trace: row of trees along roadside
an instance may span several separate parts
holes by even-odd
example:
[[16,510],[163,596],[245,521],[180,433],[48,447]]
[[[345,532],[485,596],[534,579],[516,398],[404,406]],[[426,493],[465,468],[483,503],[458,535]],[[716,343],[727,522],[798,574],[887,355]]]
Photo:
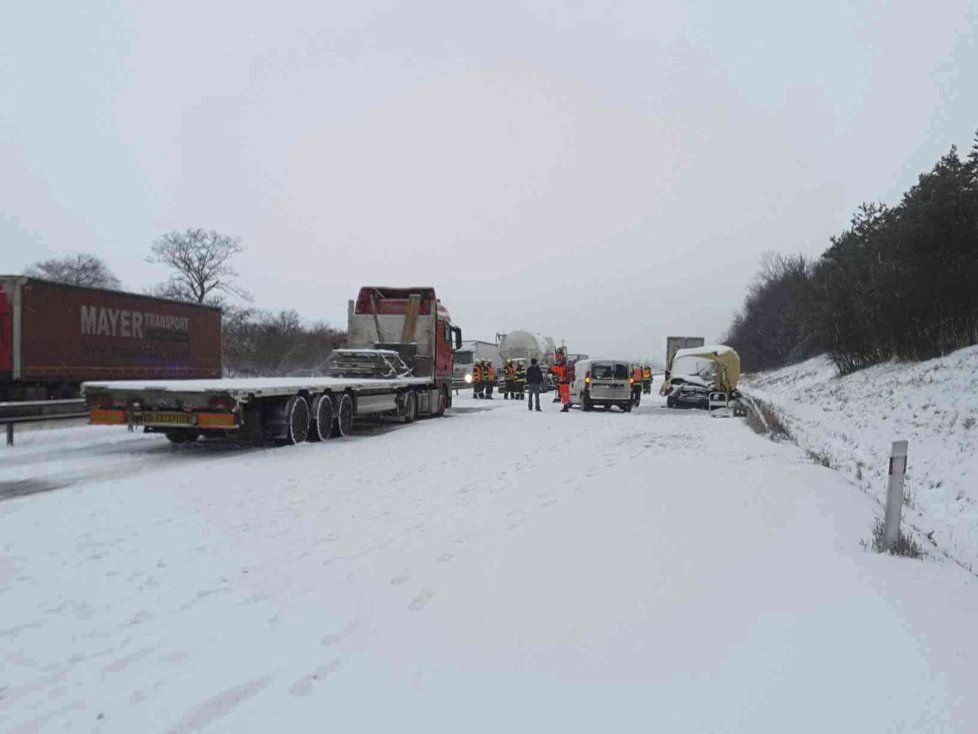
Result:
[[768,370],[824,352],[829,354],[842,375],[889,359],[920,360],[941,356],[956,349],[978,343],[978,133],[970,153],[963,160],[953,146],[893,207],[876,203],[862,204],[847,229],[831,240],[829,248],[814,262],[800,256],[766,255],[757,278],[749,288],[742,310],[736,315],[724,340],[740,353],[745,370]]
[[[245,250],[241,240],[212,230],[187,229],[167,233],[152,243],[148,262],[164,265],[169,271],[169,279],[148,290],[148,294],[174,300],[221,307],[223,311],[223,349],[225,372],[231,376],[307,374],[320,372],[329,353],[346,342],[346,333],[320,321],[308,323],[293,308],[275,312],[252,306],[253,297],[239,285],[233,259]],[[27,275],[65,284],[119,290],[122,284],[102,259],[90,254],[78,254],[35,263],[25,271]]]

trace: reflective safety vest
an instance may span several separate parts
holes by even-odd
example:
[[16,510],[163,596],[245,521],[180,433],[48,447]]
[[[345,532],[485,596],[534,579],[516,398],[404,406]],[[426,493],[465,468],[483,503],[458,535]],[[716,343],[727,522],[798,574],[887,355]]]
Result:
[[507,364],[505,368],[506,380],[515,380],[517,376],[517,368],[512,364]]
[[650,381],[652,376],[651,369],[647,367],[642,369],[642,376],[644,381]]
[[495,382],[496,378],[496,372],[494,367],[490,364],[487,370],[487,375],[485,379],[491,382]]
[[518,381],[525,380],[526,376],[526,370],[523,365],[519,365],[516,369],[515,374],[515,379]]
[[632,372],[632,376],[631,380],[633,384],[637,384],[642,382],[642,369],[639,367],[635,367]]
[[472,379],[474,383],[483,381],[482,368],[481,364],[476,363],[473,367],[472,372]]

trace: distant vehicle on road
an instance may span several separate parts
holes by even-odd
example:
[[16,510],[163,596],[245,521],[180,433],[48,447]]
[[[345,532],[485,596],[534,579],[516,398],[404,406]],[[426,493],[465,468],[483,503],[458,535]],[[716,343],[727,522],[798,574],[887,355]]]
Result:
[[222,374],[221,310],[213,307],[168,300],[138,294],[62,284],[24,276],[4,275],[0,277],[0,401],[62,399],[79,398],[81,382],[88,380],[220,378]]
[[543,372],[545,389],[550,388],[550,372],[556,361],[556,347],[552,338],[524,330],[518,330],[499,335],[499,351],[503,360],[510,359],[524,360],[528,366],[535,357]]
[[584,411],[591,411],[596,405],[609,409],[613,406],[618,406],[623,412],[630,412],[632,408],[632,387],[630,381],[630,365],[627,361],[613,360],[596,360],[586,359],[578,362],[575,366],[574,379],[570,387],[570,403],[580,405]]
[[738,396],[737,388],[740,372],[740,360],[735,350],[725,345],[710,345],[678,350],[668,365],[663,384],[660,389],[660,394],[667,397],[667,407],[674,408],[686,407],[695,408],[709,408],[711,392],[725,393],[731,400]]
[[489,360],[496,370],[497,375],[502,373],[503,361],[498,346],[492,342],[476,340],[463,341],[460,348],[455,350],[454,355],[453,384],[456,389],[472,384],[472,369],[476,361]]
[[683,349],[701,347],[706,343],[704,337],[680,337],[672,336],[667,338],[666,353],[666,361],[667,369],[677,351]]

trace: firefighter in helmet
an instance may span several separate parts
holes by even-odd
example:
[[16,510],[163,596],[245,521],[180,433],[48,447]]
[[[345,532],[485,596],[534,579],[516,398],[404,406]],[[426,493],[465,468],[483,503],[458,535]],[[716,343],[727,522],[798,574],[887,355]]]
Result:
[[641,366],[636,364],[632,366],[632,371],[630,379],[631,386],[632,402],[635,407],[636,407],[640,404],[643,386],[642,381],[643,374]]
[[650,366],[646,364],[642,366],[642,393],[646,395],[651,394],[652,380],[652,371]]
[[485,382],[486,386],[486,398],[492,401],[492,392],[496,385],[496,367],[487,359],[482,369],[482,378]]
[[526,365],[524,361],[521,361],[515,365],[515,375],[514,392],[513,397],[522,400],[524,393],[526,381]]
[[505,399],[515,398],[516,368],[511,358],[506,358],[504,366],[504,382],[503,393]]
[[482,361],[476,361],[473,366],[472,371],[473,398],[482,398],[483,388],[484,390],[483,379],[483,365]]

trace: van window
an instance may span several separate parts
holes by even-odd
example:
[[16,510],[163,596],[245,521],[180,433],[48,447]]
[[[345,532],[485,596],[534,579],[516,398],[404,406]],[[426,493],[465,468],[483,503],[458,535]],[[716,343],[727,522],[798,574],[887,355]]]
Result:
[[629,371],[627,365],[619,363],[615,365],[614,374],[616,380],[629,380]]
[[603,363],[592,365],[591,371],[592,379],[601,380],[608,380],[613,379],[614,372],[612,364]]

